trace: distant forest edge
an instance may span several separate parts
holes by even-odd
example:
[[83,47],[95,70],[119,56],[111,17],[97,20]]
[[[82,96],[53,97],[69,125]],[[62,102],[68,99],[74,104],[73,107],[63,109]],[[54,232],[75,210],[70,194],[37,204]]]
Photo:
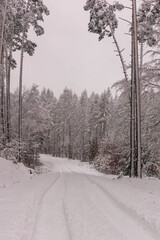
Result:
[[[29,167],[35,167],[39,162],[39,153],[51,154],[56,157],[63,157],[71,159],[78,159],[92,163],[100,171],[109,174],[129,174],[130,168],[130,106],[127,91],[123,91],[118,97],[113,97],[109,88],[101,94],[92,93],[89,97],[86,91],[82,92],[81,96],[79,97],[69,89],[65,88],[63,92],[58,99],[55,97],[53,91],[44,88],[40,93],[37,86],[33,85],[31,89],[24,90],[23,94],[22,127],[22,141],[21,146],[22,162]],[[160,126],[159,121],[160,93],[149,90],[142,93],[142,145],[143,173],[148,176],[155,176],[159,177],[160,171],[160,153],[159,142]],[[3,145],[3,137],[0,138],[1,144],[0,156],[13,160],[17,158],[19,146],[18,139],[18,125],[17,121],[18,111],[18,90],[11,94],[11,131],[10,142]]]

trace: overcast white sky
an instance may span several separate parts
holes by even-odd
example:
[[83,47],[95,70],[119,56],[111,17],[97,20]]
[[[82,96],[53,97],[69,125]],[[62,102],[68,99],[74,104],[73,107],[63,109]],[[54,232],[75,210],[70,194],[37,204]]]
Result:
[[[57,97],[61,93],[65,87],[70,88],[79,95],[85,88],[90,93],[93,91],[97,93],[101,93],[115,82],[122,79],[123,75],[121,65],[119,59],[114,52],[115,48],[111,38],[106,38],[100,42],[98,40],[98,35],[88,32],[89,12],[82,9],[86,1],[87,0],[44,0],[50,11],[50,16],[46,17],[44,25],[45,31],[45,35],[38,37],[32,36],[32,40],[39,44],[33,57],[25,55],[24,62],[23,86],[31,87],[33,83],[37,84],[41,89],[44,87],[52,89]],[[128,25],[120,20],[119,29],[116,34],[120,44],[121,48],[125,48],[124,56],[128,62],[130,58],[130,36],[123,34],[127,31]],[[12,91],[18,87],[19,74],[17,69],[12,72]],[[131,14],[131,10],[124,10],[120,16],[130,18]],[[119,0],[126,5],[130,5],[130,0]],[[19,65],[19,59],[17,61]]]

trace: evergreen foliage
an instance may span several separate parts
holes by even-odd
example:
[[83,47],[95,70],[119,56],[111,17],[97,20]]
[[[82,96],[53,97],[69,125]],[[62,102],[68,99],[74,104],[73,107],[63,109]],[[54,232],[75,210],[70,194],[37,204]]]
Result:
[[[92,93],[89,97],[85,90],[79,97],[66,87],[63,92],[57,100],[50,89],[43,89],[40,93],[37,86],[33,84],[32,88],[23,92],[23,135],[21,147],[22,153],[22,159],[25,164],[33,168],[38,162],[39,153],[51,154],[57,157],[62,157],[87,161],[94,164],[99,171],[109,174],[129,174],[129,157],[130,153],[129,134],[130,123],[129,116],[130,112],[127,91],[123,91],[119,97],[113,98],[109,89],[101,94]],[[155,99],[160,99],[159,94],[149,90],[147,93],[143,94],[142,99],[144,103],[142,108],[143,122],[142,132],[143,140],[143,152],[142,156],[143,160],[143,171],[145,175],[152,176],[159,176],[160,163],[159,138],[159,128],[158,113],[160,104]],[[11,95],[12,102],[11,107],[11,116],[12,135],[10,144],[5,148],[1,148],[1,154],[9,159],[16,159],[18,152],[18,138],[18,127],[16,114],[18,114],[18,91]]]
[[[36,115],[32,118],[29,111],[24,112],[22,101],[23,64],[24,54],[25,52],[31,56],[33,55],[37,46],[32,40],[28,39],[29,31],[32,28],[38,37],[45,33],[43,27],[39,23],[43,21],[43,16],[49,14],[48,8],[44,5],[42,0],[5,0],[0,2],[0,115],[1,127],[0,132],[1,136],[0,141],[0,146],[2,151],[6,156],[6,158],[10,158],[11,152],[13,153],[13,158],[16,159],[23,160],[26,164],[30,165],[29,161],[30,162],[36,161],[38,159],[37,150],[37,141],[34,139],[38,137],[34,135],[36,127],[34,117],[38,115]],[[16,95],[15,109],[14,110],[16,114],[12,115],[11,111],[12,97],[10,91],[11,73],[11,69],[17,68],[17,63],[13,57],[13,53],[18,50],[22,51],[20,52],[21,59],[20,67],[19,88],[19,96]],[[30,127],[28,123],[28,128],[33,129],[32,136],[28,136],[27,134],[23,135],[22,131],[25,131],[26,124],[25,120],[24,122],[23,130],[22,128],[24,117],[23,113],[27,113],[26,118],[32,119],[30,122]],[[12,128],[11,124],[11,120],[16,120],[14,119],[18,120],[18,137],[17,134],[17,129]],[[29,100],[33,101],[32,97],[32,93]],[[33,141],[31,144],[31,139],[33,136]],[[14,148],[14,151],[10,150]],[[17,151],[17,146],[19,150]],[[25,140],[23,139],[25,136]],[[14,137],[13,139],[12,134]]]

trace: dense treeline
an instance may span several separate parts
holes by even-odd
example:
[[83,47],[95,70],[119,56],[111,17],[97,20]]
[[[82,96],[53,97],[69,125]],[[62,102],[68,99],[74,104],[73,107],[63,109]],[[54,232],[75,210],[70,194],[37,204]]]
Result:
[[[86,90],[79,97],[66,87],[58,99],[54,95],[52,91],[48,89],[43,89],[40,93],[37,86],[33,85],[30,90],[24,90],[23,97],[23,105],[22,120],[23,124],[22,145],[22,154],[23,162],[29,166],[33,167],[37,164],[35,154],[42,153],[51,154],[57,157],[64,157],[94,163],[95,167],[99,170],[106,173],[118,174],[122,172],[129,175],[130,165],[130,136],[129,132],[130,124],[130,105],[128,99],[128,95],[127,91],[123,91],[119,97],[113,97],[109,88],[100,95],[93,93],[88,97]],[[159,176],[160,159],[159,142],[159,133],[160,127],[158,114],[160,110],[159,107],[160,92],[149,89],[142,94],[143,105],[142,114],[142,135],[143,169],[144,173],[150,176],[155,175]],[[15,140],[18,139],[18,125],[17,121],[18,109],[18,90],[11,97],[11,131],[12,129],[11,141],[0,153],[7,158],[15,158],[18,153],[18,142]]]

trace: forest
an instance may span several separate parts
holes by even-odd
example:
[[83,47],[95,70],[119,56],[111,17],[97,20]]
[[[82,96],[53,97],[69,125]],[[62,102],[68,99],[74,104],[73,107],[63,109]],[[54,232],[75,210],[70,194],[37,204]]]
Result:
[[[79,96],[67,87],[57,99],[52,90],[44,88],[41,92],[35,84],[29,89],[23,88],[23,61],[25,53],[33,55],[37,46],[29,37],[29,30],[33,29],[38,37],[44,34],[44,29],[40,24],[43,20],[44,15],[49,15],[49,11],[41,0],[0,0],[0,156],[10,160],[22,162],[27,166],[34,168],[39,162],[39,154],[44,153],[71,159],[77,159],[91,163],[101,172],[111,174],[137,175],[138,156],[140,156],[140,165],[143,175],[160,177],[160,87],[159,83],[160,77],[160,53],[159,49],[160,41],[159,27],[160,19],[160,0],[143,0],[137,11],[133,0],[132,11],[132,22],[129,26],[128,32],[131,36],[132,45],[131,54],[131,62],[126,65],[123,55],[123,49],[120,48],[116,35],[118,24],[117,12],[129,7],[119,3],[109,4],[104,0],[88,0],[83,9],[90,13],[89,31],[97,34],[100,41],[105,37],[113,38],[113,51],[116,49],[125,77],[112,86],[118,92],[114,97],[111,89],[107,89],[101,94],[93,93],[89,96],[86,89]],[[11,92],[10,85],[12,78],[12,70],[18,66],[14,56],[15,51],[19,51],[20,59],[19,87],[15,92]],[[132,169],[136,171],[132,174]]]

